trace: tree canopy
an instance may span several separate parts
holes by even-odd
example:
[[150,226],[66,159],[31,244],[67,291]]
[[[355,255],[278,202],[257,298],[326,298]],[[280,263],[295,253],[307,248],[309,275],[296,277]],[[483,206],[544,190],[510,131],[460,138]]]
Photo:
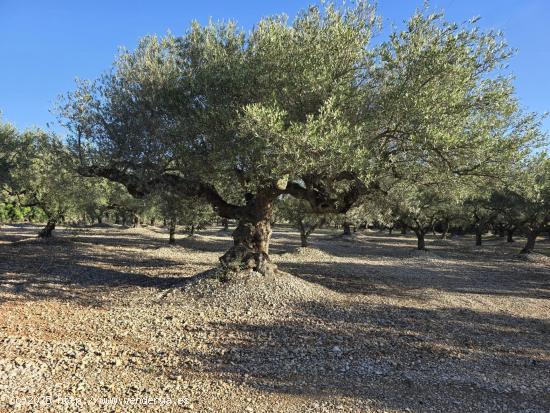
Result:
[[310,6],[290,22],[285,16],[264,17],[249,33],[242,30],[233,22],[202,25],[195,22],[183,36],[144,37],[135,51],[123,51],[116,60],[112,70],[96,81],[81,81],[75,91],[68,94],[59,111],[71,133],[71,149],[80,162],[81,174],[104,177],[124,184],[134,196],[143,196],[159,189],[180,198],[198,197],[211,204],[220,216],[240,221],[234,235],[235,245],[221,261],[248,261],[253,268],[264,271],[267,262],[272,206],[276,198],[286,193],[309,203],[313,212],[347,212],[360,198],[381,190],[386,181],[407,179],[416,182],[446,182],[463,177],[500,179],[510,165],[519,162],[539,135],[537,115],[521,113],[510,77],[502,70],[512,53],[498,32],[483,32],[474,21],[460,25],[447,22],[441,14],[414,13],[403,31],[395,31],[380,45],[369,44],[380,25],[374,9],[368,2],[359,1],[352,6]]

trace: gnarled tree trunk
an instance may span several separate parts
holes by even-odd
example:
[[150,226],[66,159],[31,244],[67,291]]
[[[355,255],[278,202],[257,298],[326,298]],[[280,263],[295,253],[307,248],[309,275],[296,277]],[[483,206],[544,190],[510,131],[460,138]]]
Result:
[[233,233],[234,245],[219,259],[223,269],[237,272],[244,269],[250,269],[265,274],[275,268],[269,257],[269,244],[271,237],[272,199],[267,198],[256,197],[248,200],[246,210],[239,218],[237,226]]
[[47,222],[46,226],[39,232],[38,236],[41,238],[48,238],[52,236],[52,231],[55,229],[57,220],[53,219],[49,219]]

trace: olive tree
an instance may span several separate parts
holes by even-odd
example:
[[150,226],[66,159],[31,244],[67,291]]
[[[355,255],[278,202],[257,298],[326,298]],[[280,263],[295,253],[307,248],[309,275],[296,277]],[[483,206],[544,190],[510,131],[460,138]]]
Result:
[[392,187],[388,194],[385,201],[388,209],[391,210],[395,220],[413,231],[417,237],[417,250],[426,250],[425,236],[428,232],[433,231],[436,225],[443,222],[449,218],[449,211],[456,210],[456,206],[460,205],[460,200],[458,196],[459,192],[455,190],[445,193],[442,189],[445,185],[438,186],[419,184],[414,184],[410,182],[402,182]]
[[506,239],[508,243],[515,242],[513,238],[514,234],[520,226],[522,221],[521,204],[521,197],[514,191],[510,188],[492,192],[489,202],[490,207],[495,213],[494,219],[495,225],[506,233]]
[[82,175],[101,176],[124,184],[134,196],[143,196],[160,188],[178,198],[199,197],[211,205],[220,217],[237,220],[233,247],[219,260],[227,267],[232,261],[265,273],[269,266],[270,223],[275,199],[284,194],[306,201],[315,213],[344,213],[361,198],[377,192],[382,177],[422,177],[429,169],[444,175],[489,175],[497,173],[528,139],[531,121],[520,115],[510,80],[498,72],[511,54],[498,33],[483,33],[473,25],[461,26],[445,22],[440,15],[415,14],[403,32],[395,32],[378,48],[368,44],[379,23],[372,6],[363,0],[350,7],[309,7],[290,22],[284,15],[261,19],[251,32],[241,32],[233,22],[202,26],[195,22],[184,36],[145,37],[134,52],[124,51],[115,62],[113,70],[94,82],[80,82],[61,107],[61,116],[72,135],[71,146],[80,163]]
[[10,127],[2,126],[0,134],[2,138],[2,147],[10,147],[9,157],[2,156],[2,167],[6,169],[2,179],[3,191],[9,193],[13,200],[12,202],[20,207],[38,207],[43,211],[47,221],[46,225],[38,235],[42,237],[50,237],[58,221],[63,219],[75,210],[76,199],[82,192],[82,182],[84,178],[75,173],[74,169],[71,165],[71,158],[62,144],[57,138],[41,130],[29,130],[19,133]]
[[520,217],[517,222],[519,226],[525,233],[527,237],[527,241],[520,253],[530,253],[534,251],[537,236],[550,224],[550,158],[544,153],[531,158],[516,177],[516,190]]
[[324,215],[314,213],[311,209],[310,204],[303,200],[285,196],[276,203],[276,215],[279,216],[288,222],[300,232],[301,247],[308,247],[309,236],[320,226],[325,222],[326,218]]
[[194,236],[196,230],[203,228],[214,221],[215,215],[210,205],[199,198],[188,198],[182,199],[171,194],[160,192],[148,199],[149,203],[155,204],[160,216],[164,220],[169,232],[169,243],[174,244],[177,225],[184,225],[189,235]]

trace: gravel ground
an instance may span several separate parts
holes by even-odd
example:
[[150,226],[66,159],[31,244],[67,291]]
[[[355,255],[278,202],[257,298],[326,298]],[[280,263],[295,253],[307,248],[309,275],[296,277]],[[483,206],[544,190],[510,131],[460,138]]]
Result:
[[313,236],[310,248],[299,248],[299,235],[285,228],[276,228],[271,253],[280,270],[270,277],[252,273],[223,284],[212,278],[218,257],[231,244],[230,236],[214,228],[192,238],[180,234],[176,246],[167,246],[165,230],[158,228],[129,229],[113,228],[60,229],[51,241],[36,240],[36,226],[5,226],[0,229],[0,411],[66,411],[333,412],[550,412],[550,242],[540,239],[540,253],[526,259],[518,258],[519,242],[511,246],[494,237],[478,248],[470,237],[428,243],[429,253],[413,251],[413,237],[366,232],[344,240],[327,229]]

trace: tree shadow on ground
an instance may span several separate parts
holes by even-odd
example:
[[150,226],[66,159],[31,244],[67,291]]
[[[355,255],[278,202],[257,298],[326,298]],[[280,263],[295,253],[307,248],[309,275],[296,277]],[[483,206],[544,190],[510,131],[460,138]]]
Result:
[[[132,287],[153,288],[160,290],[170,288],[183,282],[190,277],[158,276],[150,275],[146,273],[162,268],[165,273],[172,266],[181,265],[181,263],[166,259],[156,258],[147,258],[139,259],[119,253],[96,255],[78,243],[62,239],[45,241],[37,240],[5,246],[0,251],[0,297],[0,301],[7,301],[9,296],[14,300],[39,300],[50,299],[73,300],[82,305],[101,306],[109,301],[102,298],[107,293]],[[120,270],[120,267],[132,267],[132,272]]]
[[412,260],[402,261],[400,265],[372,262],[357,263],[345,262],[310,262],[278,261],[279,268],[303,279],[342,293],[353,294],[373,294],[385,296],[417,298],[422,301],[431,290],[463,294],[480,294],[510,296],[543,299],[550,299],[550,283],[548,270],[542,267],[537,270],[530,268],[510,267],[509,263],[496,264],[492,266],[480,267],[459,262],[446,264],[443,269],[436,263]]
[[550,407],[548,392],[547,372],[550,367],[549,323],[541,320],[454,308],[430,309],[350,303],[340,305],[311,302],[298,304],[294,318],[268,323],[210,323],[209,328],[216,332],[227,352],[193,353],[180,352],[180,358],[194,358],[201,369],[263,391],[310,396],[317,400],[326,397],[350,397],[366,403],[374,403],[376,408],[397,409],[410,408],[414,411],[425,411],[430,405],[433,411],[461,412],[466,411],[547,411]]

